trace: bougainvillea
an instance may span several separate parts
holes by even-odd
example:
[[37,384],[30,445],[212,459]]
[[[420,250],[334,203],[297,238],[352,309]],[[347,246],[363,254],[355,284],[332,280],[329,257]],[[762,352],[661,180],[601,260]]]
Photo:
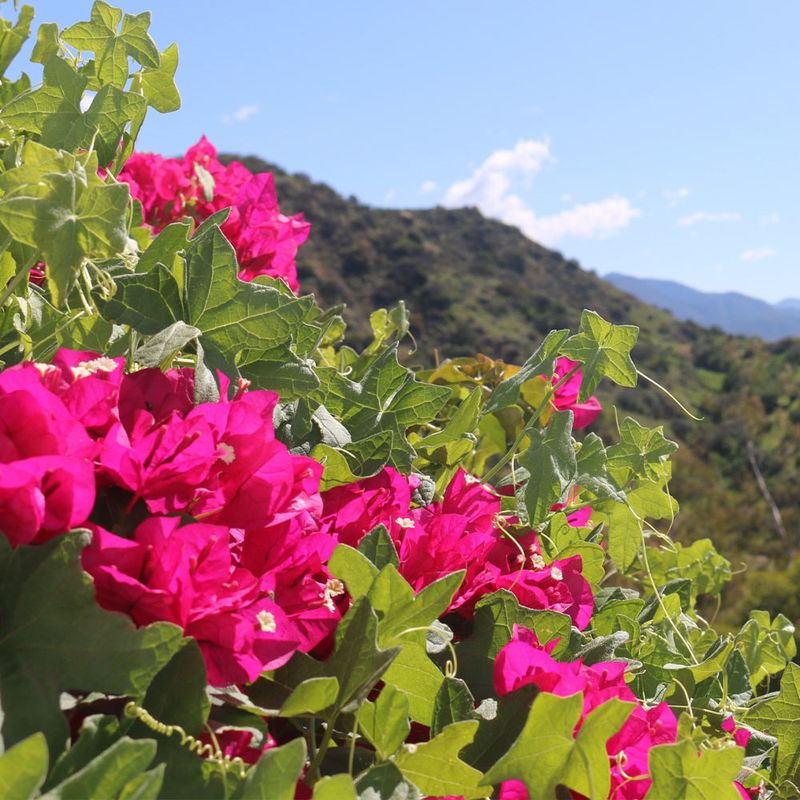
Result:
[[[630,356],[638,331],[584,310],[577,332],[556,329],[521,367],[466,356],[415,372],[402,363],[408,319],[404,304],[371,315],[374,340],[360,351],[346,344],[344,319],[298,293],[295,258],[310,229],[302,216],[281,214],[272,177],[220,158],[204,137],[180,159],[135,152],[135,140],[148,107],[164,113],[178,107],[175,45],[160,51],[149,35],[149,14],[130,16],[98,0],[88,20],[64,29],[41,25],[31,57],[44,67],[41,85],[3,77],[0,92],[0,639],[0,796],[220,798],[283,797],[643,800],[798,796],[799,674],[793,628],[785,617],[756,610],[740,632],[719,635],[699,610],[707,596],[718,596],[732,570],[707,539],[686,547],[670,541],[668,528],[679,508],[669,489],[675,444],[662,429],[623,419],[609,445],[591,427],[603,408],[593,392],[604,379],[633,388],[639,375]],[[32,12],[24,5],[15,24],[0,19],[0,67],[5,71],[29,34]]]
[[134,153],[126,162],[118,180],[127,182],[132,196],[141,202],[145,221],[156,232],[188,215],[198,223],[218,212],[229,208],[228,217],[220,227],[235,248],[240,268],[239,278],[249,281],[261,275],[284,279],[293,291],[299,290],[295,259],[298,249],[308,238],[310,227],[301,214],[287,216],[281,213],[272,173],[253,174],[239,162],[221,163],[213,146],[204,136],[180,158],[168,158],[152,153]]

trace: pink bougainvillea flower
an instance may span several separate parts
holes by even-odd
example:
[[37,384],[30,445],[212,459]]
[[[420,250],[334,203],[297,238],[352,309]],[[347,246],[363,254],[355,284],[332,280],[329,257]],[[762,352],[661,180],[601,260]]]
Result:
[[747,745],[752,735],[752,731],[743,727],[737,726],[733,716],[728,716],[723,721],[720,726],[723,731],[733,735],[734,740],[739,747],[746,748]]
[[[183,158],[166,159],[159,155],[150,153],[133,153],[118,177],[129,184],[131,195],[142,203],[145,222],[157,232],[170,223],[189,216],[199,223],[222,209],[231,209],[221,229],[235,249],[240,268],[239,277],[248,282],[262,275],[284,280],[294,292],[299,289],[295,260],[298,249],[308,238],[310,225],[301,214],[287,216],[281,212],[272,173],[253,174],[239,162],[221,163],[212,144],[203,136],[197,144],[189,148]],[[209,184],[209,177],[213,183],[213,190]]]
[[61,389],[58,367],[45,367],[30,362],[6,370],[0,374],[0,528],[13,545],[43,542],[85,522],[92,510],[95,499],[95,479],[91,459],[95,446],[85,427],[72,415],[59,395],[47,387],[47,383],[56,384]]
[[[587,715],[612,697],[637,704],[619,731],[606,742],[612,781],[610,796],[613,800],[642,800],[650,786],[648,761],[650,749],[655,745],[675,742],[677,734],[677,720],[665,702],[647,710],[641,706],[625,682],[623,662],[602,662],[589,666],[580,661],[560,662],[551,657],[552,647],[541,647],[533,631],[515,625],[512,639],[498,654],[494,668],[494,680],[497,693],[501,697],[526,685],[535,685],[542,691],[562,696],[583,694],[583,711],[577,732]],[[518,792],[519,785],[510,788]]]
[[321,530],[334,534],[339,542],[355,547],[361,539],[379,524],[385,525],[396,544],[402,539],[406,529],[413,525],[410,509],[412,494],[420,482],[415,476],[407,477],[390,467],[386,467],[374,476],[357,482],[336,487],[322,493]]
[[98,602],[105,608],[127,613],[139,626],[161,620],[181,625],[187,635],[197,640],[206,662],[209,682],[215,686],[252,681],[265,670],[275,669],[285,663],[297,649],[294,627],[270,594],[274,586],[269,579],[260,579],[234,563],[230,547],[231,533],[226,527],[196,523],[180,527],[176,517],[151,517],[139,526],[130,541],[94,526],[92,544],[83,551],[83,566],[94,578]]
[[[577,402],[582,380],[582,371],[579,369],[561,386],[556,390],[553,399],[553,406],[560,411],[572,410],[574,416],[573,423],[573,429],[583,429],[592,423],[603,409],[597,397],[592,396],[582,403]],[[571,370],[580,363],[561,356],[555,363],[552,380],[553,386],[557,383]]]

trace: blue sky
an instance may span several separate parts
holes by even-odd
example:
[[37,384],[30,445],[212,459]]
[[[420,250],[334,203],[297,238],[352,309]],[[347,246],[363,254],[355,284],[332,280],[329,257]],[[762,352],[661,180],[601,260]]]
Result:
[[[141,148],[177,155],[204,133],[222,150],[256,154],[379,206],[406,207],[471,204],[508,221],[593,270],[675,279],[706,291],[736,290],[772,301],[800,294],[800,111],[798,107],[800,4],[792,1],[615,3],[445,0],[398,3],[312,0],[306,4],[249,0],[133,0],[121,4],[129,12],[153,10],[153,33],[161,48],[177,40],[181,54],[177,80],[184,101],[181,111],[165,116],[151,113],[140,139]],[[34,0],[38,20],[68,23],[88,17],[90,2]]]

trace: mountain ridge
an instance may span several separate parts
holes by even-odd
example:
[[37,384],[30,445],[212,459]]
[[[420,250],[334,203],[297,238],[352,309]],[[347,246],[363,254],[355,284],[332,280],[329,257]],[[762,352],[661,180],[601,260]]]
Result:
[[664,279],[644,278],[613,272],[603,275],[606,280],[643,301],[669,311],[679,319],[693,321],[706,327],[716,326],[728,333],[736,335],[756,335],[768,341],[776,341],[782,338],[800,336],[800,300],[788,298],[774,304],[735,291],[723,292],[704,292],[675,281]]

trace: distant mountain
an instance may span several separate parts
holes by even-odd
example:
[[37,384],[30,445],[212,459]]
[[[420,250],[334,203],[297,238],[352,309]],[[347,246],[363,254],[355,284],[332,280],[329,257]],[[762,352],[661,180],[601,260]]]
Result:
[[736,292],[716,293],[703,292],[673,281],[641,278],[611,272],[603,277],[610,282],[645,302],[667,310],[680,319],[693,321],[707,327],[716,326],[728,333],[742,335],[758,336],[769,341],[775,341],[783,338],[800,336],[800,299],[786,299],[775,305]]

